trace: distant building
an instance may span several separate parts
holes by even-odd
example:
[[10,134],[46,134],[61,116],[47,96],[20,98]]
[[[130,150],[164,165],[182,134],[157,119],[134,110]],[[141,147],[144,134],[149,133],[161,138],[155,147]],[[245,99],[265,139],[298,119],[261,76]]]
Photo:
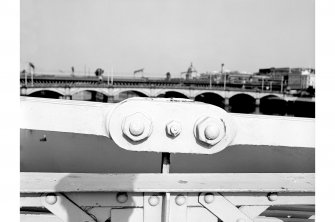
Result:
[[195,79],[199,77],[199,75],[197,71],[195,69],[192,63],[191,64],[187,70],[186,72],[182,72],[181,74],[185,74],[185,78],[188,80],[191,79]]
[[271,67],[273,68],[269,68],[259,69],[259,72],[255,74],[258,75],[262,75],[271,76],[273,80],[283,81],[285,85],[289,86],[292,89],[307,88],[311,85],[314,89],[315,87],[315,69],[311,68],[291,68],[287,67],[281,68],[277,68]]

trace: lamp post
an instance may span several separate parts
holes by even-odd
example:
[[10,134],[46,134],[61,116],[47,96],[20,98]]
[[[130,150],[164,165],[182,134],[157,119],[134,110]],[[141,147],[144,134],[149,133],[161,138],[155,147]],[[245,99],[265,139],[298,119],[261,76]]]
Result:
[[[224,90],[226,90],[226,73],[224,73]],[[224,64],[223,62],[221,65],[221,74],[223,74],[223,70]]]
[[210,71],[209,75],[210,79],[210,90],[212,87],[212,76],[211,78],[212,74]]
[[261,90],[263,93],[264,81],[264,75],[262,78],[262,86]]

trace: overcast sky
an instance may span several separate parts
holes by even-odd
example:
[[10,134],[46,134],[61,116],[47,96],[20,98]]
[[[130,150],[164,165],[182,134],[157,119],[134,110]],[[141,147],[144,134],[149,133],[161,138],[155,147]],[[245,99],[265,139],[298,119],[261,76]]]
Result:
[[199,72],[220,70],[220,64],[224,63],[226,69],[253,72],[260,68],[271,67],[314,67],[314,35],[315,25],[314,0],[163,0],[29,0],[21,0],[21,65],[23,69],[25,62],[33,62],[36,67],[36,71],[46,71],[55,72],[62,71],[69,72],[74,65],[76,71],[83,71],[85,66],[92,71],[99,67],[109,71],[113,66],[116,74],[131,74],[135,69],[144,68],[146,75],[163,76],[169,71],[174,76],[179,76],[180,72],[185,71],[191,62]]

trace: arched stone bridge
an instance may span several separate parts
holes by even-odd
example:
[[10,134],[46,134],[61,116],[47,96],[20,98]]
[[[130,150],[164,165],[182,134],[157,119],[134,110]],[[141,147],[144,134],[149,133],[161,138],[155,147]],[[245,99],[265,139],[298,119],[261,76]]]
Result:
[[256,100],[256,105],[259,100],[265,97],[273,96],[286,101],[293,101],[298,98],[292,96],[280,93],[268,91],[259,92],[242,90],[226,91],[215,89],[203,89],[191,88],[187,89],[169,88],[142,87],[135,86],[133,87],[128,86],[126,87],[119,86],[117,87],[94,87],[96,86],[88,87],[40,87],[28,87],[30,86],[21,88],[21,95],[28,96],[34,93],[42,91],[50,91],[58,94],[63,97],[68,99],[72,98],[76,94],[85,91],[93,91],[101,93],[109,98],[114,98],[112,99],[118,100],[120,94],[122,93],[131,92],[140,96],[151,97],[163,97],[167,93],[172,93],[178,97],[185,98],[194,99],[199,96],[206,94],[215,95],[227,100],[237,95],[243,95],[251,97]]

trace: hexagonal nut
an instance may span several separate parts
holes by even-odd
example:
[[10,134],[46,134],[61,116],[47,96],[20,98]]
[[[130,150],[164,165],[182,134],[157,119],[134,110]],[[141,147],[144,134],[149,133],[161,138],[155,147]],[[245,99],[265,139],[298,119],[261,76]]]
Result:
[[195,133],[195,137],[200,141],[212,146],[216,144],[222,140],[225,135],[226,131],[225,129],[225,125],[223,121],[219,119],[211,117],[203,117],[205,118],[200,118],[196,123],[194,133]]
[[180,122],[176,121],[172,120],[174,121],[170,121],[166,126],[166,132],[169,136],[173,137],[177,137],[181,132],[182,131],[182,127]]
[[123,122],[122,123],[122,130],[123,134],[127,136],[130,140],[135,141],[140,141],[150,136],[152,131],[152,121],[147,117],[143,114],[138,112],[128,116],[124,118]]

